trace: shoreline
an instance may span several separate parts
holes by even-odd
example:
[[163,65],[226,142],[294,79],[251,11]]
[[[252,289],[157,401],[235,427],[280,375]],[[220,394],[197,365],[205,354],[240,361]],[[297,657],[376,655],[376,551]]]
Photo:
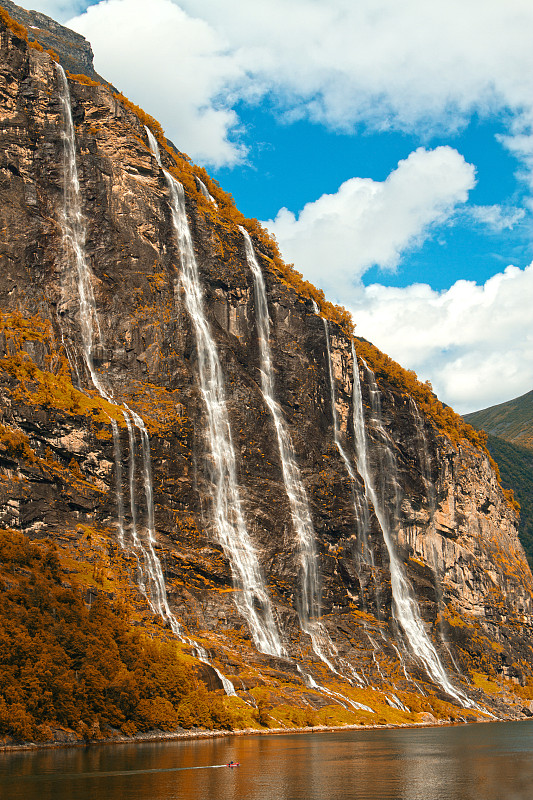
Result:
[[494,722],[512,722],[521,720],[486,720],[471,721],[425,721],[408,723],[363,725],[325,726],[317,726],[298,728],[283,728],[261,729],[250,728],[238,730],[199,730],[166,732],[162,731],[154,731],[129,737],[123,735],[91,740],[67,741],[32,742],[20,744],[0,744],[0,752],[28,752],[46,749],[56,749],[74,747],[86,747],[122,744],[141,744],[147,742],[161,742],[219,738],[239,736],[266,735],[281,735],[342,732],[347,731],[384,730],[395,729],[453,726]]

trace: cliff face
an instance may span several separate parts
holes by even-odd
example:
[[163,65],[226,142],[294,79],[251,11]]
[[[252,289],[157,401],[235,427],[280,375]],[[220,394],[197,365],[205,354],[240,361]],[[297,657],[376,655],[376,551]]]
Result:
[[46,50],[54,50],[64,68],[75,74],[82,74],[101,81],[101,77],[94,71],[92,47],[83,36],[61,25],[46,15],[33,10],[29,11],[7,0],[3,0],[2,7],[8,12],[9,16],[26,28],[29,41],[37,42]]
[[[268,403],[260,370],[266,371],[258,324],[258,295],[239,219],[213,183],[214,201],[201,192],[206,176],[161,139],[161,167],[138,115],[103,86],[68,80],[79,195],[68,194],[66,95],[54,62],[1,25],[0,89],[2,100],[0,184],[1,245],[0,428],[0,523],[37,539],[54,539],[72,582],[91,594],[121,598],[139,623],[161,610],[167,638],[173,629],[193,653],[191,640],[205,648],[203,676],[215,689],[224,674],[246,700],[257,685],[267,686],[271,703],[326,705],[332,701],[361,720],[416,718],[417,709],[448,717],[481,714],[484,707],[505,718],[526,714],[532,660],[533,580],[516,534],[517,516],[504,496],[485,453],[464,437],[454,444],[398,381],[371,367],[373,349],[330,321],[326,325],[312,302],[278,271],[267,242],[252,235],[257,261],[264,278],[270,322],[268,339],[277,411]],[[185,185],[185,203],[210,339],[201,352],[172,194],[175,177]],[[212,444],[226,417],[216,416],[214,434],[207,411],[216,369],[213,352],[219,360],[225,395],[210,402],[224,405],[230,430],[223,449],[232,446],[239,507],[227,488],[232,465]],[[225,540],[219,500],[224,492],[230,539],[242,519],[249,539]],[[306,515],[289,491],[291,485],[308,509],[311,524],[299,533],[297,513]],[[271,646],[259,648],[258,635],[273,630]],[[283,440],[296,467],[281,457]],[[422,684],[429,698],[419,705]]]

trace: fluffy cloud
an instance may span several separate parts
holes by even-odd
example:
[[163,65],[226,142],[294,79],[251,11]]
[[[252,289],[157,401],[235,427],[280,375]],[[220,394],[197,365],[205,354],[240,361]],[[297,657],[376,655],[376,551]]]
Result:
[[533,83],[533,53],[530,45],[533,32],[533,8],[524,0],[468,0],[437,0],[428,4],[417,0],[330,0],[326,3],[313,0],[252,0],[244,4],[239,0],[179,0],[179,4],[190,13],[200,16],[222,32],[234,48],[240,49],[249,70],[266,84],[284,90],[286,102],[306,106],[307,113],[341,127],[359,120],[374,120],[379,126],[440,122],[440,117],[470,112],[474,108],[484,111],[491,106],[531,107]]
[[517,177],[521,178],[529,187],[531,194],[527,202],[530,208],[533,212],[533,110],[529,114],[518,117],[513,121],[511,134],[498,136],[499,141],[520,161],[520,167],[517,173]]
[[446,291],[437,292],[427,285],[414,285],[403,289],[373,285],[359,291],[359,297],[351,304],[358,334],[367,338],[405,366],[414,369],[422,379],[430,379],[438,395],[457,410],[463,413],[492,405],[529,391],[533,383],[533,333],[531,325],[531,299],[533,295],[533,264],[523,270],[512,266],[490,278],[482,287],[468,281],[458,281]]
[[89,4],[98,0],[41,0],[41,2],[27,4],[23,7],[33,8],[59,22],[63,23],[74,15],[84,12]]
[[477,222],[488,227],[495,232],[501,232],[505,230],[514,228],[518,223],[524,219],[526,213],[524,209],[513,207],[503,207],[499,205],[491,205],[489,206],[472,206],[468,211],[469,215]]
[[[103,0],[69,24],[92,40],[98,69],[160,117],[177,144],[195,157],[214,163],[233,162],[242,155],[231,134],[237,121],[230,107],[238,100],[258,101],[268,95],[288,118],[307,117],[344,131],[359,123],[378,129],[394,128],[422,133],[436,128],[449,131],[460,127],[474,111],[482,115],[509,108],[519,120],[533,110],[533,5],[525,0],[437,0],[423,3],[418,0],[330,0],[326,3],[315,0],[226,0],[151,0],[149,7],[141,0]],[[518,157],[524,156],[523,123],[504,141]],[[147,86],[146,73],[157,78],[157,88]],[[42,3],[41,7],[62,4]]]
[[233,164],[242,157],[242,147],[229,139],[238,122],[237,115],[223,98],[229,86],[243,79],[241,68],[221,36],[213,30],[207,22],[190,16],[170,0],[151,0],[149,9],[145,0],[107,0],[88,8],[85,14],[69,22],[70,27],[80,32],[94,45],[96,69],[107,77],[138,105],[163,122],[168,133],[180,149],[188,153],[195,159],[215,165]]
[[395,268],[404,250],[420,245],[435,225],[444,223],[451,215],[456,205],[465,202],[475,183],[475,170],[457,151],[449,147],[439,147],[430,151],[420,148],[404,159],[383,183],[367,179],[353,178],[343,183],[336,194],[325,195],[304,207],[297,218],[285,208],[280,210],[275,219],[265,223],[278,239],[284,258],[293,262],[306,276],[339,299],[349,302],[350,295],[362,274],[374,264],[384,268]]

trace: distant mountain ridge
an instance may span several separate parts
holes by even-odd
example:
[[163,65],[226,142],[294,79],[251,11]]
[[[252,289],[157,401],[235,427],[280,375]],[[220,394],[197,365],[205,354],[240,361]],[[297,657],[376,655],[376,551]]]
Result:
[[477,429],[482,429],[491,434],[514,444],[533,449],[533,390],[519,397],[479,411],[464,415],[464,420]]
[[533,450],[525,447],[508,442],[501,438],[489,434],[487,444],[490,453],[498,465],[504,489],[512,489],[521,507],[520,515],[519,536],[530,565],[533,565]]
[[503,485],[506,489],[512,489],[521,507],[519,535],[530,565],[533,563],[533,390],[517,398],[464,416],[465,420],[476,429],[486,431],[488,435],[487,445],[490,453],[498,465]]

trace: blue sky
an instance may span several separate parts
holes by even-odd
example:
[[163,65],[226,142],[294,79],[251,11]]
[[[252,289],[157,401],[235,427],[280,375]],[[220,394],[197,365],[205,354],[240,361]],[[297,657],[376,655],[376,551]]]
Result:
[[91,3],[52,0],[31,5],[79,31],[92,42],[97,70],[161,122],[168,136],[232,193],[243,214],[261,219],[277,237],[283,255],[332,299],[351,309],[359,332],[432,384],[441,398],[463,413],[507,400],[533,388],[533,199],[533,4],[528,0],[330,0],[150,0],[107,0]]

